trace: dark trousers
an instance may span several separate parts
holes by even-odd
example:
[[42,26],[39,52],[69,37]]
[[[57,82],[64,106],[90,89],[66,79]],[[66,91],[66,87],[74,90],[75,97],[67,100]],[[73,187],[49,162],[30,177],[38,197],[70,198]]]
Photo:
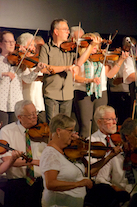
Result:
[[14,113],[15,112],[8,112],[0,111],[0,122],[2,126],[2,127],[15,121],[17,121],[17,119]]
[[92,189],[87,190],[87,195],[85,197],[84,203],[84,207],[119,207],[120,202],[121,203],[125,203],[125,202],[130,200],[130,195],[126,191],[122,191],[116,192],[110,185],[101,183],[102,184],[95,184]]
[[90,96],[87,96],[87,93],[79,90],[75,90],[74,93],[74,108],[77,120],[78,120],[79,128],[79,132],[81,137],[85,138],[89,136],[89,132],[90,120],[92,120],[92,133],[96,131],[97,131],[98,127],[93,118],[96,108],[102,105],[107,105],[108,100],[107,97],[107,91],[103,91],[102,93],[102,97],[98,99],[96,99],[94,94]]
[[50,120],[56,115],[60,113],[66,114],[66,115],[70,117],[71,116],[72,104],[72,100],[61,101],[48,98],[47,96],[46,98],[44,98],[45,105],[46,115],[46,121],[49,125]]
[[3,190],[4,190],[5,194],[4,203],[4,207],[41,207],[41,201],[43,189],[43,181],[41,177],[40,177],[36,179],[35,183],[31,186],[30,186],[27,184],[25,179],[23,178],[18,179],[14,179],[8,180],[6,185]]

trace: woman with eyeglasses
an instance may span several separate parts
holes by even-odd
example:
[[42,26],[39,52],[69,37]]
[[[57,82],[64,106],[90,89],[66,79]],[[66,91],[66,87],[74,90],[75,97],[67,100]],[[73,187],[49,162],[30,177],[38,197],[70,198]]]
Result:
[[0,122],[3,122],[2,127],[9,123],[10,123],[16,120],[16,118],[14,114],[14,107],[16,102],[22,100],[23,100],[22,87],[22,80],[26,83],[30,83],[34,80],[35,80],[38,75],[38,72],[41,70],[38,67],[33,71],[26,75],[23,73],[21,68],[16,72],[17,67],[15,66],[11,66],[7,58],[10,52],[12,54],[15,48],[15,41],[14,36],[11,32],[7,31],[4,31],[0,33],[0,47],[1,51],[0,56]]
[[[76,122],[71,118],[64,114],[59,114],[52,118],[49,125],[50,129],[50,141],[44,150],[41,156],[40,163],[40,167],[43,179],[44,188],[42,200],[42,207],[56,206],[75,207],[83,207],[84,198],[86,194],[86,188],[91,189],[93,186],[93,182],[89,179],[85,177],[85,174],[87,169],[82,162],[70,162],[66,157],[64,153],[64,148],[71,144],[72,140],[77,138],[78,134],[75,134],[74,130]],[[104,165],[113,157],[121,151],[121,150],[118,146],[114,153],[112,152],[105,158],[91,166],[91,175],[95,174],[100,168]]]

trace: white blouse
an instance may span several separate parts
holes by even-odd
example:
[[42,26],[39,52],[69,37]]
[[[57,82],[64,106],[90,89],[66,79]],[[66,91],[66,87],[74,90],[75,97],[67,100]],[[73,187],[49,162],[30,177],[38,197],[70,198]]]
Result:
[[[101,78],[101,89],[102,91],[106,91],[107,89],[107,78],[105,74],[105,65],[104,67],[102,63],[101,62],[102,67]],[[76,83],[75,81],[74,86],[74,90],[79,90],[87,92],[86,91],[86,83]],[[88,60],[87,60],[90,64],[91,78],[94,78],[94,69],[93,62],[91,62]],[[87,77],[85,76],[84,63],[80,68],[80,76],[83,77]],[[95,92],[95,83],[92,82],[90,86],[90,90],[93,92]]]
[[[1,55],[0,56],[0,110],[6,112],[14,112],[14,107],[17,101],[23,100],[22,87],[22,80],[27,83],[31,83],[32,81],[36,79],[38,73],[32,71],[32,72],[27,75],[24,74],[24,72],[22,72],[22,69],[19,69],[16,74],[16,71],[17,67],[13,66],[10,65],[7,60],[8,59]],[[2,73],[4,72],[11,72],[15,74],[15,78],[11,81],[10,77],[8,76],[3,76],[2,78]],[[28,70],[27,68],[26,70]]]
[[48,207],[53,205],[64,206],[72,207],[73,206],[78,207],[82,207],[83,205],[83,200],[86,193],[86,188],[84,187],[76,188],[66,191],[56,191],[48,190],[46,186],[45,175],[43,174],[47,171],[51,170],[55,170],[59,172],[57,176],[57,179],[63,181],[74,182],[79,181],[83,179],[83,174],[80,168],[76,166],[72,163],[66,159],[66,157],[59,152],[54,148],[50,146],[47,146],[44,150],[41,156],[40,161],[40,168],[44,182],[44,188],[42,202],[42,207]]

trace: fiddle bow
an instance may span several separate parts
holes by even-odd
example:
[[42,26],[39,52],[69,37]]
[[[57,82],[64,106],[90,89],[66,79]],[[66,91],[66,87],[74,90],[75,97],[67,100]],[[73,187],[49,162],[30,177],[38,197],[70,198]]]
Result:
[[17,72],[21,65],[28,51],[31,44],[35,37],[38,32],[39,28],[38,28],[35,33],[33,37],[30,42],[28,47],[21,60],[17,68],[15,73],[17,73]]

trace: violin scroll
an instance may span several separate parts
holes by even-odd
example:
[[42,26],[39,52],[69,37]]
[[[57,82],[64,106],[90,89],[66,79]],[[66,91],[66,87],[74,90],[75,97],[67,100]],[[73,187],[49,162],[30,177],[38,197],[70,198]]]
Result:
[[[9,146],[8,142],[4,140],[0,140],[0,154],[4,154],[5,153],[9,150],[15,150],[13,148],[9,147]],[[26,153],[22,153],[21,157],[27,161],[25,162],[31,162],[32,160],[32,158],[29,158],[29,157],[24,154]]]

